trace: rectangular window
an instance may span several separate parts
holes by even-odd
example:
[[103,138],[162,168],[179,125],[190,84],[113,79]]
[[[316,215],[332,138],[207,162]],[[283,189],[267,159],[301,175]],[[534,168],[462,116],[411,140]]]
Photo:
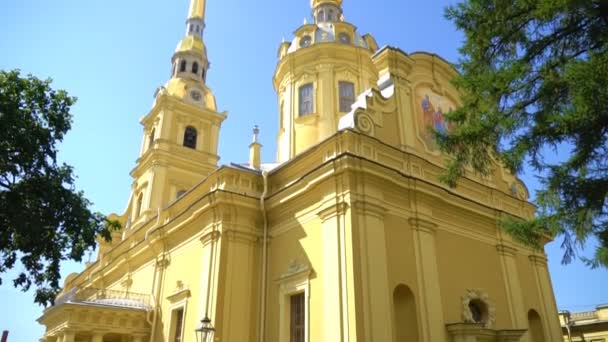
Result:
[[313,83],[308,84],[304,85],[299,88],[299,115],[301,116],[313,113]]
[[305,293],[300,293],[291,296],[290,301],[290,342],[305,342]]
[[179,309],[173,311],[173,321],[175,325],[174,328],[174,333],[173,340],[171,341],[178,342],[182,342],[184,314],[184,310],[183,308],[179,308]]
[[354,84],[350,82],[345,82],[341,81],[339,84],[339,111],[346,113],[351,111],[351,107],[355,100],[355,95]]

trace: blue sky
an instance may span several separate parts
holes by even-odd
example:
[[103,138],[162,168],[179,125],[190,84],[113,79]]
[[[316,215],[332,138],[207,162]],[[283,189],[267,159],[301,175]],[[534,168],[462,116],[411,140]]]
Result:
[[[80,100],[73,108],[74,125],[61,147],[61,159],[75,167],[78,178],[77,184],[95,204],[94,209],[103,213],[122,212],[128,199],[131,181],[129,174],[134,165],[141,143],[141,127],[137,121],[150,110],[155,89],[167,81],[171,69],[170,58],[184,30],[189,0],[107,0],[103,1],[43,0],[0,0],[0,69],[20,69],[43,78],[53,77],[53,87],[66,89]],[[229,115],[221,130],[220,143],[221,163],[246,162],[253,124],[261,125],[264,161],[271,162],[275,160],[278,112],[272,77],[277,59],[277,50],[282,38],[291,39],[292,33],[310,13],[309,0],[208,0],[205,39],[211,62],[208,83],[216,95],[219,109],[228,111]],[[407,52],[422,51],[435,52],[451,62],[458,61],[458,48],[463,38],[443,16],[443,8],[454,1],[344,0],[345,19],[358,26],[360,33],[372,33],[380,45],[396,46]],[[589,271],[579,261],[567,266],[560,265],[561,253],[558,242],[547,246],[550,271],[560,309],[583,310],[608,302],[608,291],[602,289],[600,284],[608,284],[608,272],[604,270]],[[9,273],[0,289],[0,330],[10,329],[9,341],[36,341],[44,330],[34,321],[42,312],[33,302],[32,293],[21,293],[10,286]],[[63,271],[64,276],[83,267],[77,264],[65,263]],[[522,176],[532,190],[538,185],[532,174]]]

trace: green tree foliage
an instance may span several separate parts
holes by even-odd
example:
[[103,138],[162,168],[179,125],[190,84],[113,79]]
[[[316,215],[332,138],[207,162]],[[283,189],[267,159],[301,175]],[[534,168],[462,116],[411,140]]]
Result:
[[110,239],[110,228],[116,223],[108,224],[103,216],[88,209],[91,205],[81,192],[75,191],[73,170],[69,165],[57,163],[57,143],[62,141],[71,124],[72,117],[69,111],[75,100],[62,90],[53,90],[50,86],[51,80],[41,80],[31,76],[23,78],[18,71],[0,71],[0,275],[11,269],[20,261],[21,269],[12,285],[26,291],[34,284],[36,288],[35,302],[44,305],[52,304],[60,288],[60,262],[64,260],[80,261],[86,250],[96,245],[96,235],[101,234],[105,239]]
[[468,165],[481,174],[489,174],[494,158],[517,174],[527,162],[540,175],[543,188],[535,195],[539,210],[536,218],[528,223],[506,218],[503,226],[518,239],[532,245],[538,245],[541,235],[563,236],[564,262],[569,263],[589,237],[594,235],[600,242],[593,258],[584,259],[591,267],[608,266],[608,53],[608,0],[469,0],[447,8],[446,15],[466,36],[461,50],[462,58],[458,65],[461,74],[454,82],[463,94],[463,106],[446,117],[458,126],[445,136],[436,134],[440,147],[455,157],[447,163],[444,180],[453,187]]

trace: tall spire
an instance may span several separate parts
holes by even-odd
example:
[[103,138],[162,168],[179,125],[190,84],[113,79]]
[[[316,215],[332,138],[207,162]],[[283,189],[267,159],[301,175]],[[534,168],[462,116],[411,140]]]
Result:
[[317,24],[320,23],[333,22],[342,21],[343,14],[342,13],[342,0],[311,0],[311,6],[313,11],[313,15]]
[[313,9],[323,4],[332,4],[338,7],[341,7],[343,0],[311,0],[311,6]]
[[173,68],[172,78],[182,78],[196,80],[205,83],[207,72],[209,65],[206,48],[203,41],[203,31],[205,27],[204,19],[206,0],[191,0],[190,7],[186,24],[186,31],[185,36],[181,39],[172,58]]
[[204,20],[206,1],[204,0],[191,0],[189,15],[188,19],[193,18],[199,18]]

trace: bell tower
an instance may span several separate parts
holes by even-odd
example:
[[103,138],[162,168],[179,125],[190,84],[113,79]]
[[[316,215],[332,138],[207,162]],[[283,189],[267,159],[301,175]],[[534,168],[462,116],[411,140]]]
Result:
[[185,35],[179,43],[172,58],[172,74],[168,82],[157,89],[152,109],[141,121],[144,131],[142,146],[136,167],[130,172],[133,178],[132,193],[128,209],[130,223],[144,222],[161,208],[178,198],[217,168],[219,157],[217,153],[220,127],[227,114],[217,112],[215,97],[206,84],[207,72],[210,66],[205,45],[203,41],[205,6],[205,0],[191,0]]
[[279,104],[279,129],[277,158],[279,162],[284,162],[329,137],[337,131],[340,118],[349,112],[359,93],[376,86],[378,74],[371,58],[378,48],[375,39],[369,34],[361,36],[355,26],[345,21],[342,8],[342,0],[311,0],[313,23],[306,22],[295,31],[295,38],[290,42],[283,42],[280,46],[278,54],[279,59],[273,81]]

